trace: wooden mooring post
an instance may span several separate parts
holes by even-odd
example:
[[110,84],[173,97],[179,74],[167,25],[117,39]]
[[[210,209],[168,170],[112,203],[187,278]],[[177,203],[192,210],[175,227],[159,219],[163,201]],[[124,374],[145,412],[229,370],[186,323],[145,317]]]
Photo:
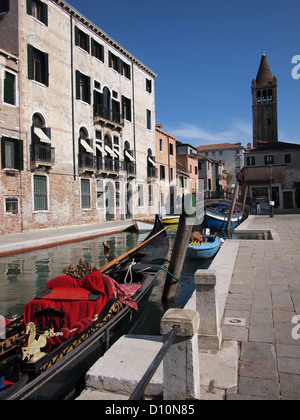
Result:
[[[179,278],[181,274],[183,267],[184,262],[186,255],[187,249],[191,236],[193,225],[195,218],[195,214],[193,209],[192,196],[190,195],[184,198],[184,202],[182,214],[181,214],[177,231],[176,236],[168,271],[169,271],[166,278],[165,285],[162,297],[162,301],[168,301],[173,300],[175,296]],[[188,206],[188,211],[186,211],[186,206]]]
[[232,218],[233,214],[237,199],[239,190],[239,185],[237,181],[236,183],[233,198],[231,207],[228,219],[226,231],[227,231],[228,237],[230,237],[230,231]]

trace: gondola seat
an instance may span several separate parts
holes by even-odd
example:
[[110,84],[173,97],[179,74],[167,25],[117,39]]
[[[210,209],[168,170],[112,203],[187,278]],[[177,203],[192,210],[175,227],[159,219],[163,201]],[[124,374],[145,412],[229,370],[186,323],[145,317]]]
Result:
[[[76,278],[69,276],[61,276],[50,280],[43,292],[25,306],[23,312],[24,320],[26,325],[31,322],[37,323],[36,313],[40,313],[45,314],[50,311],[56,311],[56,314],[63,309],[64,313],[64,324],[67,328],[72,329],[74,325],[84,319],[94,319],[95,316],[99,316],[109,300],[117,298],[125,305],[130,306],[137,311],[137,306],[135,302],[131,297],[141,287],[141,283],[135,283],[129,286],[122,286],[109,277],[97,271],[81,279]],[[47,329],[48,325],[44,316],[43,323],[39,323],[42,329]]]

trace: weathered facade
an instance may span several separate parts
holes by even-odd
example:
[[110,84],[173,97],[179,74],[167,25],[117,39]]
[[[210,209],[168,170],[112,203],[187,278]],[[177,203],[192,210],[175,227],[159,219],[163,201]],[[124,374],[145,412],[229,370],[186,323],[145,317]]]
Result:
[[154,214],[156,210],[147,186],[158,178],[151,162],[155,161],[155,74],[99,28],[64,1],[56,0],[0,1],[0,99],[0,137],[1,141],[0,200],[1,234],[43,228],[93,223],[132,217],[136,215]]

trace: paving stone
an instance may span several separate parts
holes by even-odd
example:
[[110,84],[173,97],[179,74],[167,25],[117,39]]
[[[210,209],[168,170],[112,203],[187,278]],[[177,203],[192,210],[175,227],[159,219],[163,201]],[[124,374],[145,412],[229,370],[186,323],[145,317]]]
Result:
[[292,337],[292,333],[293,329],[296,326],[289,322],[290,323],[282,322],[274,322],[275,334],[276,342],[279,344],[283,344],[300,345],[300,340],[296,340]]
[[240,369],[239,373],[240,377],[249,377],[263,379],[268,379],[276,381],[277,377],[277,368],[276,364],[264,363],[245,360],[246,361],[241,361],[240,365]]
[[255,361],[263,363],[267,363],[271,364],[275,363],[276,359],[276,354],[274,345],[266,343],[254,342],[243,342],[241,345],[241,360]]
[[280,373],[279,377],[280,377],[281,394],[283,398],[284,397],[292,399],[299,398],[300,382],[300,375],[289,374],[285,373]]
[[289,373],[293,374],[300,375],[300,359],[298,358],[278,357],[278,371],[284,373]]
[[239,394],[241,394],[262,397],[260,398],[280,399],[280,392],[279,383],[273,380],[253,378],[244,377],[240,377],[239,385],[238,390]]

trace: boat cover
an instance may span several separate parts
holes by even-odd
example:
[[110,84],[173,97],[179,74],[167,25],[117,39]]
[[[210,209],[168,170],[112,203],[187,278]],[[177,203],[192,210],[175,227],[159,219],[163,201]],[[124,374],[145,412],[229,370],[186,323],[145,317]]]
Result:
[[81,279],[68,276],[61,276],[51,279],[48,283],[45,291],[27,304],[23,310],[25,325],[31,322],[36,322],[35,317],[36,307],[39,311],[48,308],[52,308],[58,311],[63,307],[65,314],[65,323],[66,327],[71,329],[79,321],[86,318],[93,319],[95,315],[99,315],[109,300],[116,298],[120,300],[122,304],[129,306],[138,311],[137,303],[131,298],[141,287],[141,283],[135,283],[127,285],[121,285],[109,277],[97,271],[96,271]]

